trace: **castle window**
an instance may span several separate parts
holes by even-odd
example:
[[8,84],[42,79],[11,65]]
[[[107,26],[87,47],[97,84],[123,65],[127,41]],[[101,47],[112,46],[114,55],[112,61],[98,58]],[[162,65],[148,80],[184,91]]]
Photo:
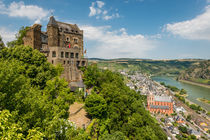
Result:
[[74,43],[78,43],[78,39],[75,38],[74,41]]
[[79,54],[77,52],[75,57],[78,58]]
[[77,61],[77,68],[79,66],[80,62],[81,61]]
[[53,51],[52,53],[52,57],[56,57],[56,51]]
[[82,66],[85,66],[85,61],[82,61]]
[[68,32],[69,30],[66,28],[65,30]]
[[69,52],[66,52],[65,55],[66,58],[69,58]]
[[65,60],[64,63],[65,65]]
[[66,40],[68,43],[70,41],[69,37],[67,37]]
[[64,52],[61,52],[61,58],[65,57],[64,56]]
[[74,53],[71,53],[71,58],[74,58]]
[[52,59],[52,64],[54,64],[54,61]]

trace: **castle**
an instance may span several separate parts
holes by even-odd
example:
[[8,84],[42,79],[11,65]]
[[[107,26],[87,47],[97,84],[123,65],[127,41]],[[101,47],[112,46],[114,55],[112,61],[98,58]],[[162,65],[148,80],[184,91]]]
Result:
[[26,31],[26,34],[23,40],[24,40],[24,45],[29,46],[30,46],[34,49],[36,49],[43,53],[44,53],[47,58],[48,62],[52,63],[53,65],[60,64],[64,67],[64,71],[61,76],[61,77],[65,78],[71,87],[83,87],[82,77],[81,76],[82,72],[79,69],[79,67],[88,65],[87,64],[87,60],[84,56],[83,37],[83,30],[80,30],[76,24],[70,24],[57,21],[55,19],[52,15],[47,25],[47,31],[45,32],[41,31],[41,27],[43,27],[39,24],[35,24]]
[[169,115],[173,113],[173,103],[170,97],[166,96],[157,96],[150,94],[147,97],[147,103],[148,107],[147,105],[149,111],[151,112],[158,113],[168,114]]

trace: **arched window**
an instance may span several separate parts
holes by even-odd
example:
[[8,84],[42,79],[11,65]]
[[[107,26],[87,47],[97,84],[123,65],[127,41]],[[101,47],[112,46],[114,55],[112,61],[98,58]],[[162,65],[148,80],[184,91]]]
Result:
[[69,42],[70,40],[70,38],[68,37],[66,37],[66,41]]

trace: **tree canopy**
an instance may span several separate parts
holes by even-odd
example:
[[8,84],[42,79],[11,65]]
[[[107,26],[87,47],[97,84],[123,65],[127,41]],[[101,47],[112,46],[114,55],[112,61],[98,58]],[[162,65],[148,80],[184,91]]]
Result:
[[68,86],[68,84],[65,80],[60,78],[60,74],[63,69],[59,66],[56,67],[49,63],[44,55],[38,51],[26,46],[15,46],[11,48],[5,48],[0,51],[0,121],[1,119],[0,128],[0,137],[11,139],[24,139],[22,138],[31,139],[68,139],[79,136],[79,130],[75,129],[72,125],[67,119],[69,114],[68,112],[70,104],[74,103],[74,98]]
[[4,48],[5,46],[1,36],[0,37],[0,50]]
[[[86,106],[86,110],[92,117],[98,119],[93,126],[92,131],[96,133],[92,133],[92,137],[98,137],[102,139],[113,139],[117,138],[122,139],[126,138],[127,139],[146,139],[150,140],[157,139],[162,139],[160,140],[167,139],[165,134],[162,130],[159,125],[155,120],[155,119],[150,116],[149,112],[145,110],[142,101],[143,97],[125,85],[123,77],[118,73],[114,73],[108,70],[102,70],[98,69],[96,65],[92,65],[87,68],[84,72],[84,81],[89,89],[91,87],[94,93],[90,95],[87,98],[85,102]],[[106,108],[103,109],[103,112],[99,118],[97,113],[101,112],[102,104],[104,108],[106,103]],[[97,104],[100,107],[96,108]]]

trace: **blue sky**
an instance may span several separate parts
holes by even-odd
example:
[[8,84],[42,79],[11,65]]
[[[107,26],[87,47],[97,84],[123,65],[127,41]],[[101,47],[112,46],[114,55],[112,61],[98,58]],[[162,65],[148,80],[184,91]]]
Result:
[[43,25],[42,31],[46,30],[46,25],[52,12],[56,19],[56,20],[76,24],[82,29],[84,30],[84,43],[88,57],[109,58],[140,58],[163,59],[197,58],[210,59],[210,0],[102,0],[98,1],[94,0],[0,0],[0,34],[5,42],[13,40],[18,30],[21,26],[32,26],[35,22]]

